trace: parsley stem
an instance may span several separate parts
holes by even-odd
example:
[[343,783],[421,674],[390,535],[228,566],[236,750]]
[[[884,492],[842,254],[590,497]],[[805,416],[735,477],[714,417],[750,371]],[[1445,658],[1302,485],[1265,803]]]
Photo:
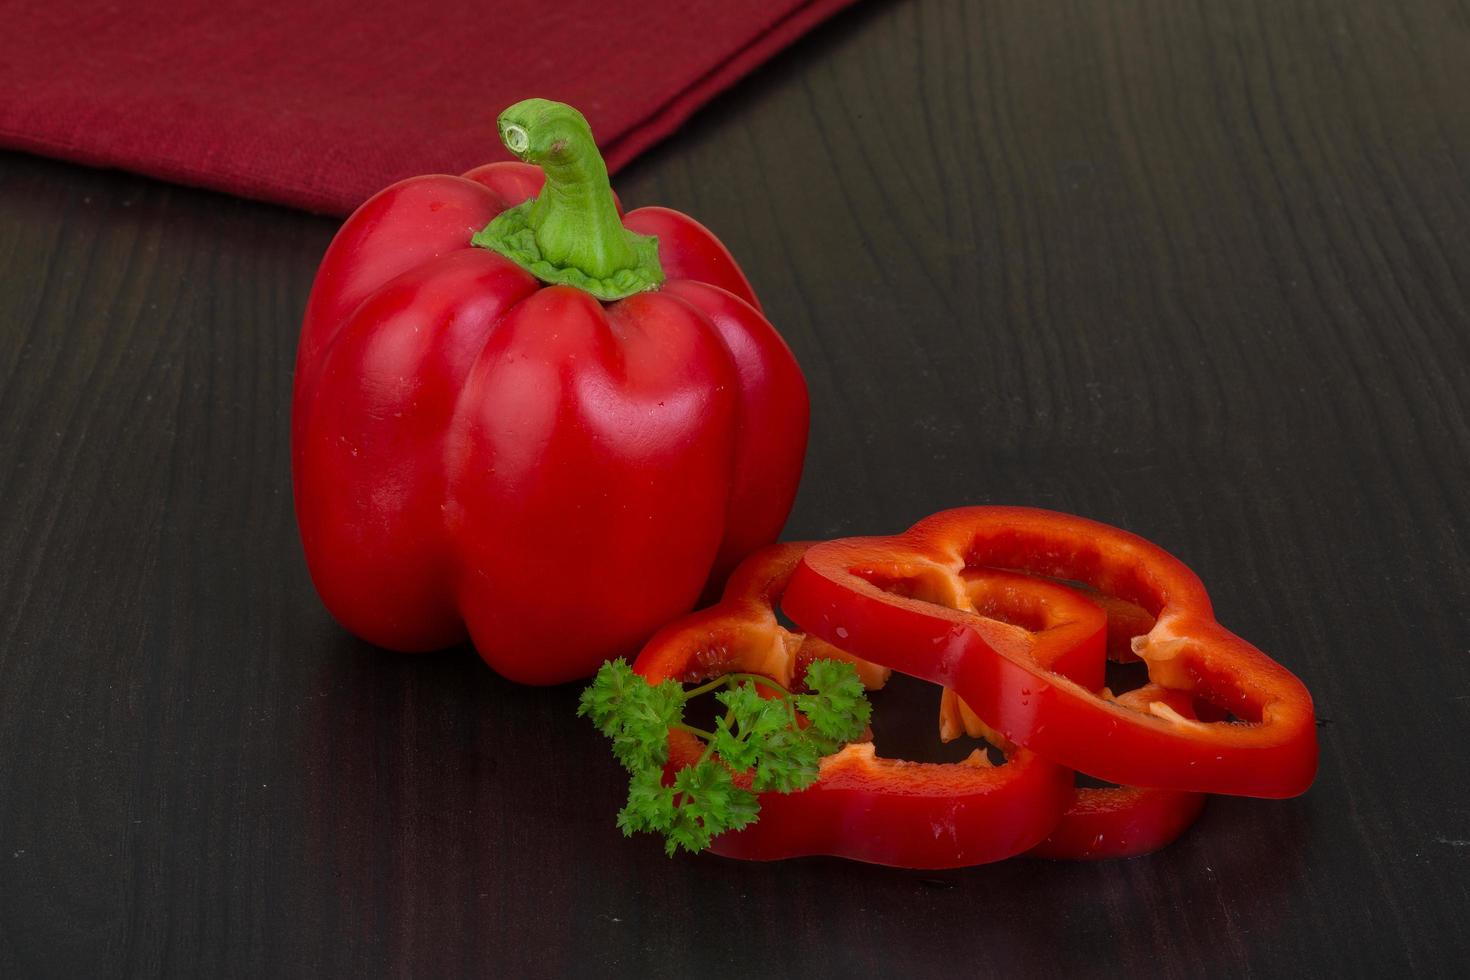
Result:
[[[713,738],[713,733],[701,733],[707,735],[704,749],[694,766],[703,765],[713,754],[714,745]],[[691,797],[686,793],[675,794],[675,806],[679,806]],[[700,732],[680,722],[679,727],[694,732]]]
[[683,696],[686,701],[723,686],[728,686],[728,677],[731,675],[722,675],[704,684],[684,692]]
[[688,692],[687,698],[712,689],[720,683],[726,683],[733,687],[740,681],[748,681],[754,684],[766,686],[780,692],[787,709],[791,724],[794,729],[798,725],[795,706],[791,691],[780,683],[762,674],[737,672],[723,675],[714,681]]
[[763,675],[751,673],[732,673],[723,676],[728,679],[743,680],[758,684],[763,684],[780,692],[787,709],[792,727],[797,729],[798,725],[794,700],[790,690],[773,680]]
[[730,681],[746,680],[772,688],[789,697],[791,693],[786,687],[764,675],[751,673],[732,673],[723,675],[723,679]]

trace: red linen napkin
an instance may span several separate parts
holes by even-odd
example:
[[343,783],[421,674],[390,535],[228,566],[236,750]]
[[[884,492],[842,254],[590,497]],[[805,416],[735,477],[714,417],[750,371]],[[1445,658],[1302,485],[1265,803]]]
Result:
[[254,0],[0,0],[0,145],[331,213],[344,213],[390,182],[419,173],[459,172],[505,155],[495,131],[498,111],[532,95],[572,103],[586,114],[613,170],[676,128],[692,111],[850,0],[308,0],[276,4]]

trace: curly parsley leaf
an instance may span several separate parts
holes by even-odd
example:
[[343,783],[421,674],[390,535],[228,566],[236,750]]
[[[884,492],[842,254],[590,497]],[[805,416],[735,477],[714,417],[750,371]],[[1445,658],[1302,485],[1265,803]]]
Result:
[[774,790],[784,793],[794,792],[809,786],[817,780],[819,762],[826,746],[798,728],[787,728],[773,734],[765,740],[760,757],[755,767],[753,786],[760,791]]
[[617,817],[617,825],[627,837],[638,831],[667,832],[676,821],[676,805],[673,788],[663,785],[661,770],[650,769],[633,775],[630,781],[628,801]]
[[577,716],[588,717],[604,735],[612,737],[620,728],[619,710],[630,689],[639,684],[647,684],[631,668],[623,657],[603,664],[589,686],[581,692]]
[[671,679],[655,686],[633,672],[624,659],[619,658],[602,666],[591,685],[581,695],[578,714],[589,717],[602,733],[612,738],[614,755],[630,772],[636,774],[646,769],[661,767],[667,760],[667,732],[682,719],[684,699],[682,686]]
[[707,847],[712,838],[727,831],[742,829],[756,820],[759,808],[756,795],[735,785],[729,769],[712,759],[706,759],[677,772],[672,789],[679,800],[679,824],[666,847],[671,855],[676,845],[695,852]]
[[[727,708],[727,718],[737,726],[741,737],[758,752],[762,743],[775,733],[789,727],[794,719],[784,697],[761,697],[755,682],[746,682],[717,694],[715,699]],[[733,759],[727,759],[735,768],[744,769],[755,762],[754,758],[740,764]],[[715,751],[720,752],[718,744]]]
[[816,660],[808,666],[804,682],[811,693],[794,696],[795,707],[806,716],[817,733],[838,743],[860,738],[871,717],[871,706],[866,699],[864,687],[853,665],[835,660]]
[[[578,714],[589,718],[613,743],[614,754],[630,773],[629,797],[616,822],[625,835],[644,831],[664,834],[666,853],[704,850],[717,835],[746,827],[758,818],[758,791],[794,792],[811,785],[817,778],[820,758],[863,731],[872,712],[855,670],[848,664],[819,660],[808,666],[806,681],[811,694],[794,695],[767,679],[732,675],[723,679],[724,689],[714,696],[726,710],[709,733],[683,724],[684,705],[691,695],[673,679],[652,686],[620,659],[604,665],[580,698]],[[676,727],[708,739],[700,760],[674,774],[668,785],[663,771],[668,759],[668,732]],[[736,784],[734,773],[749,772],[752,790]],[[722,685],[719,680],[700,687],[696,694]]]

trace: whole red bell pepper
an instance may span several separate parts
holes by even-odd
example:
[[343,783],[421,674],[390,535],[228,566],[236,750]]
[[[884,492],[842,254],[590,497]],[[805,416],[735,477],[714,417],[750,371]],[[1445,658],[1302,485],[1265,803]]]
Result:
[[327,607],[346,628],[375,644],[402,650],[429,650],[470,638],[487,663],[512,680],[553,684],[589,674],[608,657],[633,651],[662,624],[688,609],[745,554],[779,534],[797,487],[806,441],[809,402],[801,372],[727,250],[703,226],[675,211],[646,207],[621,216],[589,129],[579,112],[558,103],[532,99],[507,109],[499,120],[501,138],[522,163],[491,164],[463,175],[414,177],[380,192],[351,216],[331,244],[313,287],[299,344],[293,404],[293,478],[297,516],[310,572]]

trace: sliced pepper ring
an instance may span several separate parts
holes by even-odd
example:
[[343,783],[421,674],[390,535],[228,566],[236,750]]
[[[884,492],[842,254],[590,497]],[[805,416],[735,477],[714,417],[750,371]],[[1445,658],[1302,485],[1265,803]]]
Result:
[[[1132,857],[1150,853],[1170,844],[1192,825],[1204,806],[1205,794],[1163,789],[1118,786],[1114,787],[1079,787],[1059,824],[1045,840],[1027,852],[1028,856],[1057,860],[1095,860]],[[989,738],[990,730],[951,688],[945,688],[940,703],[940,738],[947,742],[962,736]],[[1114,698],[1118,703],[1144,710],[1154,701],[1163,701],[1184,718],[1196,717],[1191,697],[1150,684]]]
[[[1176,790],[1120,786],[1107,788],[1079,787],[1056,829],[1042,842],[1027,852],[1029,856],[1060,860],[1092,860],[1138,856],[1155,851],[1173,842],[1194,822],[1203,807],[1204,795]],[[1119,653],[1130,650],[1131,637],[1147,632],[1155,621],[1141,607],[1093,590],[1080,593],[1106,615],[1108,659],[1127,661]],[[1051,587],[1036,589],[1037,578],[983,567],[960,572],[970,609],[992,618],[1015,614],[993,606],[989,598],[998,589],[1036,591],[1038,595],[1050,595]],[[949,742],[964,734],[993,741],[999,736],[979,719],[950,687],[942,690],[939,724],[941,741]],[[1103,686],[1100,657],[1079,658],[1047,644],[1032,648],[1038,664],[1094,690]],[[1192,697],[1151,684],[1112,699],[1141,711],[1156,701],[1164,703],[1185,718],[1196,718]]]
[[[760,793],[761,817],[746,829],[717,836],[710,848],[719,854],[743,859],[768,860],[809,855],[829,855],[884,865],[932,869],[962,867],[995,861],[1027,851],[1051,833],[1072,798],[1072,773],[1031,752],[1006,745],[1008,763],[997,767],[979,750],[959,764],[930,764],[878,758],[871,742],[853,743],[820,760],[818,782],[799,793]],[[720,604],[671,624],[653,638],[636,660],[633,669],[652,684],[669,678],[691,683],[734,672],[762,674],[786,686],[799,685],[807,662],[818,657],[855,658],[815,638],[786,631],[776,619],[774,606],[808,544],[781,544],[757,552],[732,575]],[[685,732],[670,732],[670,771],[694,762],[704,750],[701,741]],[[873,687],[887,679],[887,669],[858,663],[860,676]],[[1100,615],[1089,638],[1100,661],[1103,633]],[[1034,597],[1016,615],[1031,615],[1036,604]],[[749,786],[748,777],[737,774],[737,783]]]
[[[1030,508],[972,507],[938,513],[898,536],[831,541],[810,548],[795,571],[782,600],[783,609],[800,627],[860,656],[956,690],[983,721],[1003,736],[1070,768],[1122,785],[1277,798],[1303,793],[1315,776],[1318,753],[1311,696],[1291,672],[1217,623],[1206,591],[1193,571],[1163,549],[1128,532],[1079,517]],[[1147,662],[1150,680],[1233,713],[1247,723],[1205,722],[1183,717],[1162,701],[1151,702],[1147,714],[1099,696],[1085,686],[1046,667],[1030,644],[993,621],[931,600],[930,581],[982,567],[1001,567],[1085,584],[1154,615],[1154,628],[1133,642],[1133,651]]]
[[1080,788],[1062,820],[1047,838],[1027,852],[1027,856],[1055,860],[1098,860],[1133,857],[1154,852],[1177,840],[1197,819],[1204,807],[1205,795],[1183,791],[1128,787]]

